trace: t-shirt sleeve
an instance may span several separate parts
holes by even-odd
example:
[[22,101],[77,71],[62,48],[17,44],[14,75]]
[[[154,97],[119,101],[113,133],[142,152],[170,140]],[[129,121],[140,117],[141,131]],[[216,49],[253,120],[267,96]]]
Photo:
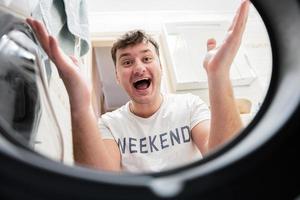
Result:
[[191,128],[192,128],[198,124],[199,122],[207,120],[210,120],[211,116],[209,107],[208,106],[200,97],[193,95],[190,96],[191,104],[191,124]]
[[106,124],[104,119],[100,117],[98,120],[98,128],[100,132],[101,136],[102,134],[102,139],[114,139],[114,138],[111,131],[110,130],[107,124]]

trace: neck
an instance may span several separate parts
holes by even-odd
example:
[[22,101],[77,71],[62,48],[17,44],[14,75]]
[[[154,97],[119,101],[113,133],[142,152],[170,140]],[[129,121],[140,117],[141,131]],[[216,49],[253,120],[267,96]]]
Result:
[[163,101],[163,96],[160,94],[154,101],[148,104],[140,104],[136,102],[132,101],[130,102],[129,107],[131,112],[136,115],[143,118],[147,118],[154,114],[160,107]]

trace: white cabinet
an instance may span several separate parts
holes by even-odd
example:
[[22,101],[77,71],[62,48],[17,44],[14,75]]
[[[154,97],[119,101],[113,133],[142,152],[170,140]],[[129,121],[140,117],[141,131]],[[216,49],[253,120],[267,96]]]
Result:
[[[163,48],[169,73],[170,82],[175,93],[184,93],[189,92],[199,96],[209,105],[209,97],[207,75],[203,65],[203,61],[206,54],[206,43],[209,38],[215,38],[218,44],[223,42],[231,22],[231,20],[207,20],[203,19],[196,21],[169,22],[164,24],[162,38]],[[241,46],[231,67],[230,76],[236,98],[249,99],[252,105],[252,110],[249,116],[245,116],[247,122],[256,114],[258,107],[262,103],[269,85],[269,81],[271,76],[272,66],[272,55],[267,33],[262,22],[252,17],[248,22]]]
[[[199,21],[197,22],[184,22],[166,23],[164,26],[164,35],[165,49],[169,62],[169,69],[171,74],[173,87],[176,91],[208,88],[206,72],[202,64],[206,54],[206,41],[210,38],[215,38],[219,44],[223,41],[229,25],[226,21]],[[245,49],[241,47],[232,65],[230,73],[233,86],[239,86],[250,85],[255,79],[257,77],[255,72],[248,59]]]

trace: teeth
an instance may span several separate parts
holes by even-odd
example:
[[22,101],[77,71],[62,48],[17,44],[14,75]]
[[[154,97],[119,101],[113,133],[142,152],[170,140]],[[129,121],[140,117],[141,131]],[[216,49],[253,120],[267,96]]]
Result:
[[144,78],[136,80],[133,82],[136,83],[139,81],[146,80],[150,80],[150,78]]
[[146,86],[144,85],[145,83],[146,82],[142,83],[140,84],[142,84],[141,86],[138,82],[142,81],[146,81],[147,87],[148,88],[149,87],[151,83],[151,79],[149,78],[142,78],[135,80],[133,83],[133,87],[137,89]]

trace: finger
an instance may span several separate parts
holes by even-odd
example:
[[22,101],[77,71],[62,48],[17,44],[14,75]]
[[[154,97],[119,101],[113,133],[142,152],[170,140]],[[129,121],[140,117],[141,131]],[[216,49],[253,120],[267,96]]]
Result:
[[79,62],[77,58],[73,55],[71,55],[69,56],[71,60],[72,60],[75,65],[79,66]]
[[216,40],[213,38],[211,38],[207,40],[207,51],[210,51],[216,48]]
[[250,4],[249,0],[244,0],[241,5],[240,7],[240,11],[237,17],[236,22],[232,30],[234,35],[239,36],[241,36],[243,33],[245,29],[249,11]]
[[58,42],[53,36],[50,36],[49,39],[49,45],[51,53],[53,57],[53,62],[57,65],[62,64],[62,65],[66,63],[62,62],[65,60],[61,57],[65,57],[63,55],[63,53],[59,47]]
[[55,64],[57,66],[58,70],[62,72],[62,74],[70,73],[70,70],[74,64],[72,60],[67,56],[65,54],[60,48],[58,44],[58,41],[52,36],[49,37],[51,56],[52,54],[52,60]]
[[228,30],[228,31],[232,31],[232,30],[235,25],[237,21],[237,19],[239,15],[241,9],[241,5],[240,5],[237,11],[236,12],[236,13],[230,26]]
[[26,22],[31,26],[29,27],[33,27],[32,22],[32,18],[26,18]]
[[34,19],[32,18],[27,18],[26,21],[31,27],[33,30],[35,34],[35,35],[42,46],[42,47],[46,53],[47,53],[50,58],[52,57],[49,54],[49,43],[48,39],[42,39],[41,33],[39,32],[39,28],[36,24]]
[[49,35],[44,25],[40,22],[36,20],[33,19],[28,21],[30,22],[32,28],[33,28],[37,38],[45,51],[51,59],[51,57],[49,43]]
[[49,44],[49,35],[46,29],[42,23],[38,21],[35,20],[34,22],[33,20],[33,24],[36,30],[37,36],[42,45],[48,54],[49,51],[50,53]]
[[34,19],[30,18],[27,18],[26,21],[30,26],[37,37],[37,29],[34,23]]

